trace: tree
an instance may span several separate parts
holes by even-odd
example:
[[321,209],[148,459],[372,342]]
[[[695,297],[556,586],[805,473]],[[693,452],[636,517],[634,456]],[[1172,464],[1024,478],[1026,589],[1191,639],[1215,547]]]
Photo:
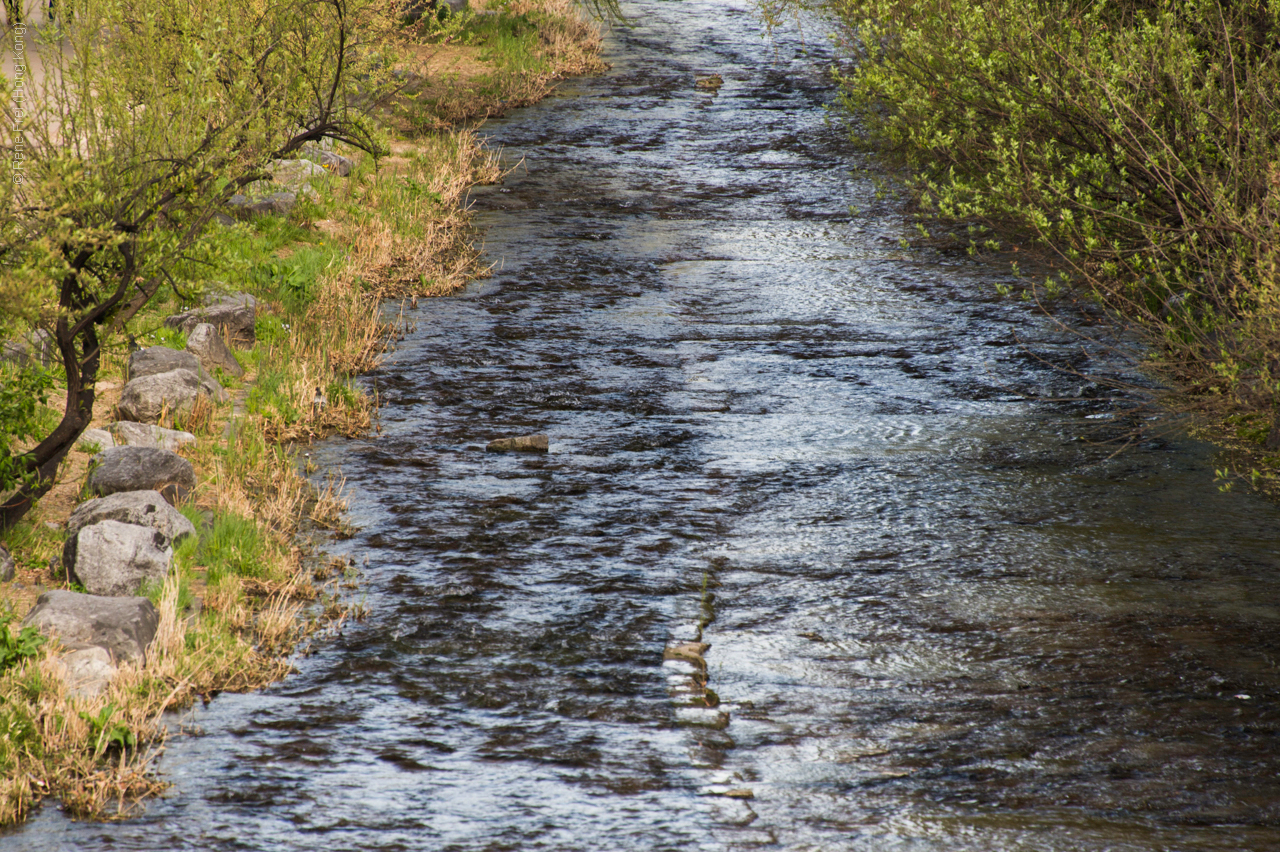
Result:
[[[91,420],[103,337],[135,315],[165,284],[172,264],[200,248],[214,215],[239,189],[266,176],[270,160],[290,155],[308,143],[332,138],[376,154],[381,146],[368,114],[396,88],[390,74],[391,10],[373,0],[69,0],[61,4],[62,26],[11,28],[5,43],[17,59],[13,78],[0,77],[0,144],[11,167],[0,193],[0,328],[34,320],[51,331],[65,381],[65,409],[60,422],[29,451],[10,460],[8,479],[0,484],[0,530],[11,527],[52,484],[58,465]],[[31,73],[38,62],[46,71],[41,77]]]

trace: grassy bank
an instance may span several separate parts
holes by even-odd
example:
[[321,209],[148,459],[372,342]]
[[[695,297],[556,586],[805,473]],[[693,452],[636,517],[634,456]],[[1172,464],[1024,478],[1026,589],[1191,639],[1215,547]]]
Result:
[[[371,426],[377,403],[354,379],[373,366],[397,331],[385,304],[451,292],[482,271],[464,203],[468,187],[501,178],[496,160],[475,130],[458,124],[539,99],[564,75],[599,70],[597,33],[566,2],[514,0],[477,13],[436,17],[409,27],[410,42],[397,70],[409,84],[380,116],[390,155],[359,158],[351,175],[315,181],[316,197],[302,200],[288,215],[215,226],[199,254],[172,266],[166,287],[118,333],[103,339],[93,427],[110,423],[131,344],[184,347],[182,333],[164,327],[163,319],[217,292],[249,292],[258,298],[255,344],[236,353],[247,372],[241,380],[221,376],[234,401],[199,406],[173,423],[198,437],[181,451],[196,467],[198,487],[181,509],[199,532],[176,550],[171,574],[164,587],[148,590],[162,617],[145,666],[123,666],[105,694],[95,698],[71,698],[59,673],[59,647],[16,630],[16,622],[44,590],[71,587],[59,562],[67,517],[80,498],[94,447],[78,448],[61,463],[56,484],[4,538],[18,565],[16,580],[0,588],[0,823],[20,822],[43,797],[57,797],[74,817],[119,818],[162,787],[151,769],[165,742],[162,715],[224,692],[257,689],[289,673],[291,656],[316,632],[362,614],[353,565],[324,557],[323,536],[345,534],[340,482],[317,489],[306,479],[305,443],[324,436],[364,434]],[[35,422],[56,421],[62,410],[52,406],[32,412]],[[16,369],[5,366],[0,382],[17,380]],[[53,402],[63,391],[51,376]]]
[[[1047,251],[1061,274],[1025,282],[1028,299],[1091,299],[1145,341],[1144,365],[1168,390],[1160,400],[1173,411],[1194,414],[1201,432],[1233,450],[1232,472],[1276,494],[1280,480],[1280,348],[1276,262],[1280,208],[1280,140],[1274,122],[1280,90],[1280,3],[1218,0],[1034,0],[824,0],[815,4],[835,19],[850,65],[838,73],[855,134],[900,166],[928,230],[950,232],[976,252],[1032,243]],[[765,9],[776,16],[787,3]]]

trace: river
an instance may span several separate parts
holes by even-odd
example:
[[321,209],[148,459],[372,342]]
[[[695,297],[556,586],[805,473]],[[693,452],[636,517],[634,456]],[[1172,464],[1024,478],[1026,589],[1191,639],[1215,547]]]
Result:
[[[995,289],[1010,280],[1003,265],[901,241],[912,232],[898,201],[876,196],[877,169],[824,109],[834,96],[821,26],[782,31],[771,43],[743,0],[627,3],[633,26],[607,38],[608,74],[567,84],[562,95],[487,126],[514,172],[474,200],[494,274],[457,297],[420,302],[413,330],[369,380],[383,399],[381,435],[317,446],[312,457],[346,475],[358,536],[335,547],[363,564],[368,618],[317,644],[292,677],[260,694],[222,696],[190,717],[202,735],[173,738],[157,769],[174,789],[135,818],[115,825],[71,822],[52,804],[0,841],[3,850],[922,850],[1280,850],[1280,511],[1251,494],[1216,490],[1208,447],[1158,430],[1122,453],[1098,439],[1124,433],[1112,418],[1142,401],[1090,381],[1091,371],[1124,377],[1125,363]],[[663,659],[665,648],[695,639],[701,624],[709,694],[688,692],[697,666]],[[548,455],[484,453],[488,439],[537,432],[551,436]],[[694,86],[710,73],[724,78],[718,91]]]

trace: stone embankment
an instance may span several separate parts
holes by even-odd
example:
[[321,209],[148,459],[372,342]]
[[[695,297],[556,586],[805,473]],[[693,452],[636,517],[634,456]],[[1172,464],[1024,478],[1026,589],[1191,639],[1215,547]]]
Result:
[[[160,622],[157,610],[143,593],[161,586],[170,574],[175,546],[196,533],[193,523],[176,508],[197,486],[194,466],[177,451],[197,440],[193,434],[170,428],[177,416],[191,413],[202,398],[220,404],[231,398],[216,376],[242,378],[245,374],[234,348],[254,345],[257,303],[251,294],[237,293],[213,296],[202,306],[167,318],[164,325],[184,332],[187,342],[183,351],[161,346],[138,349],[130,354],[116,414],[118,419],[105,428],[85,430],[79,447],[97,451],[85,486],[94,497],[76,507],[67,523],[61,563],[67,580],[85,591],[57,590],[43,593],[21,623],[59,640],[66,651],[56,667],[74,696],[95,696],[104,692],[122,663],[142,663]],[[354,162],[329,150],[304,151],[315,160],[276,161],[272,167],[273,182],[250,187],[260,194],[277,188],[263,197],[236,196],[230,207],[237,215],[287,215],[300,195],[314,194],[311,179],[349,174]],[[6,343],[0,357],[52,365],[48,332],[37,332],[28,340]],[[0,545],[0,581],[13,577],[13,559]]]
[[80,504],[68,518],[61,562],[67,580],[85,591],[56,590],[43,593],[21,623],[59,640],[66,651],[56,667],[73,695],[92,696],[104,692],[122,663],[142,663],[158,626],[159,613],[143,592],[162,586],[171,571],[174,547],[197,532],[191,521],[174,507],[191,494],[197,484],[194,466],[176,451],[197,440],[191,433],[166,427],[178,414],[190,412],[200,397],[222,403],[230,397],[215,376],[218,372],[238,378],[245,374],[233,346],[253,344],[256,300],[245,293],[215,298],[203,307],[168,318],[165,323],[188,332],[185,352],[159,346],[136,350],[129,356],[125,385],[115,412],[120,418],[103,429],[86,430],[79,446],[97,451],[85,487],[94,497]]

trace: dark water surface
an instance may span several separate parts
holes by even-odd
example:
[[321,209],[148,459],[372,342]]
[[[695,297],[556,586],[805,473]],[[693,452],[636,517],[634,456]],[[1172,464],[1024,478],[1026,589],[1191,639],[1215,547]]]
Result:
[[[631,4],[634,27],[611,36],[612,72],[490,128],[516,172],[475,201],[496,273],[461,297],[423,303],[415,331],[372,378],[386,404],[382,436],[318,448],[348,479],[359,536],[343,547],[367,563],[368,618],[299,663],[300,673],[263,694],[222,697],[194,716],[205,736],[175,739],[159,767],[174,791],[123,825],[72,824],[51,806],[0,845],[19,850],[728,850],[758,846],[805,850],[1280,850],[1280,554],[1280,512],[1263,500],[1215,491],[1207,450],[1189,442],[1150,441],[1121,456],[1087,442],[1113,406],[1098,387],[1045,365],[1071,362],[1081,345],[1018,302],[995,297],[996,267],[926,249],[901,249],[902,217],[875,199],[871,172],[822,111],[831,96],[818,28],[768,44],[743,0]],[[708,675],[721,707],[692,711],[670,692],[689,676],[662,651],[707,616]],[[478,450],[488,438],[538,431],[551,435],[550,455],[491,455]],[[717,72],[725,83],[716,95],[694,88],[694,77]]]

